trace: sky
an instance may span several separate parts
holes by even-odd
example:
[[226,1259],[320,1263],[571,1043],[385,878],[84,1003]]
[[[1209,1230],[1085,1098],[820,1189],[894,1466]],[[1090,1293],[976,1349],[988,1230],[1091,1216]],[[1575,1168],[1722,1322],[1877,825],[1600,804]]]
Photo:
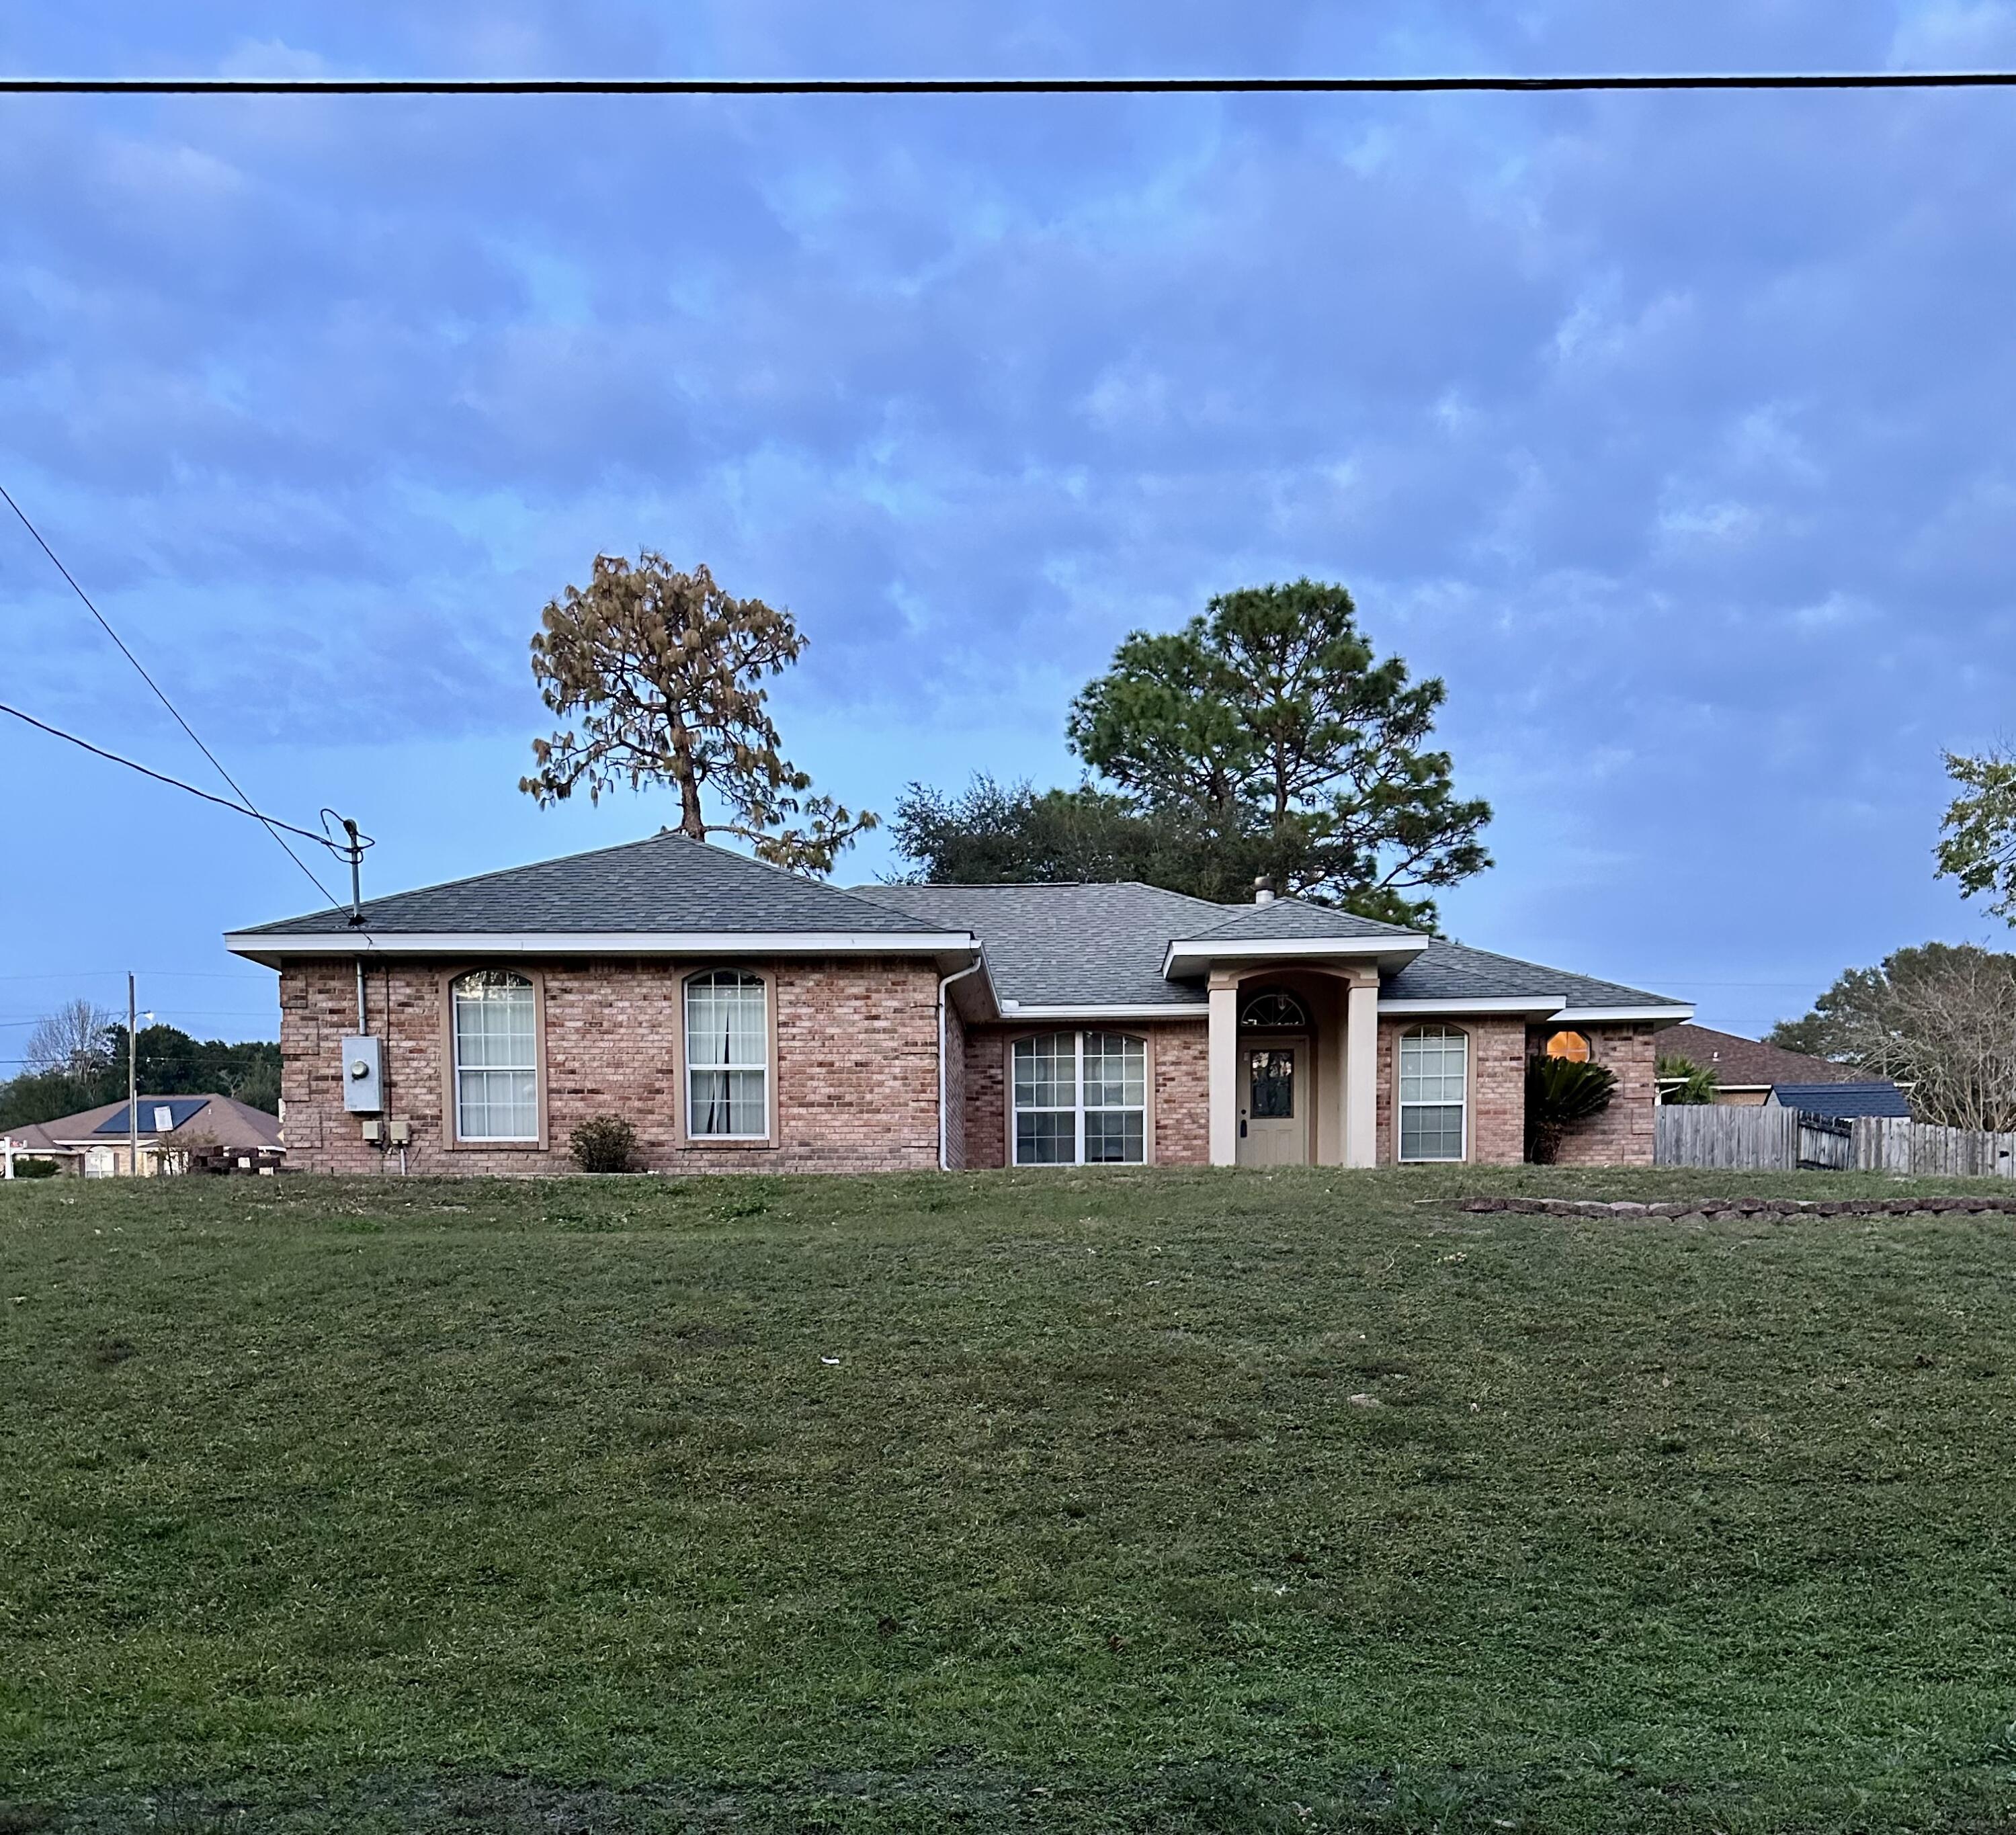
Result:
[[[308,827],[331,805],[374,835],[365,889],[380,892],[636,837],[676,817],[662,795],[540,811],[516,788],[543,721],[526,652],[542,605],[603,552],[653,549],[795,614],[810,647],[774,696],[788,751],[829,793],[887,812],[911,779],[956,789],[974,772],[1072,783],[1065,707],[1129,631],[1174,628],[1221,590],[1305,575],[1347,583],[1373,642],[1449,686],[1441,729],[1461,792],[1492,801],[1493,869],[1442,899],[1444,928],[1465,941],[1693,999],[1704,1022],[1751,1033],[1801,1011],[1844,968],[1932,937],[2007,944],[2008,932],[1933,876],[1946,751],[2007,736],[2016,673],[2016,94],[628,100],[0,98],[0,478],[232,773],[265,808]],[[2013,0],[1715,0],[1656,9],[1582,0],[1226,5],[1180,0],[739,0],[204,5],[80,0],[0,15],[0,69],[11,74],[664,76],[1258,74],[2016,67]],[[9,811],[0,880],[0,1075],[39,1012],[74,994],[121,1005],[131,968],[142,1008],[207,1037],[274,1034],[273,977],[224,953],[221,933],[324,901],[258,828],[0,719]],[[196,783],[222,786],[18,524],[0,526],[0,699]],[[895,869],[879,836],[841,863],[843,880]]]

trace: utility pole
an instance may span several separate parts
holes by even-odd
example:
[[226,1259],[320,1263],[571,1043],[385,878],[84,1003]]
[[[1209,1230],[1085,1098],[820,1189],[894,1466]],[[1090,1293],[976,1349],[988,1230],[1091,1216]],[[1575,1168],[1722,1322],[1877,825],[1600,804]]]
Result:
[[137,1102],[137,1004],[135,974],[129,970],[128,1062],[129,1176],[139,1177]]

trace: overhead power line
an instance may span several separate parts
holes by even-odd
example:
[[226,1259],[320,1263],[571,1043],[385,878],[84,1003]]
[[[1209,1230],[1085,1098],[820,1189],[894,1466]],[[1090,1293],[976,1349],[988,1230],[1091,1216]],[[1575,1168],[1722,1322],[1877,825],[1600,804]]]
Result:
[[518,78],[0,77],[0,93],[60,95],[324,95],[784,96],[1514,93],[1658,91],[1919,90],[2016,87],[2016,71],[1870,72],[1310,77],[1168,77],[945,78]]
[[[43,732],[70,743],[100,758],[128,768],[150,779],[261,822],[270,830],[282,830],[328,847],[334,853],[343,850],[328,837],[268,816],[247,804],[236,803],[105,749],[6,703],[0,703],[0,714],[6,714]],[[290,847],[287,851],[333,905],[337,902]]]
[[[88,611],[189,739],[239,798],[238,806],[211,796],[207,800],[236,808],[260,822],[287,856],[332,905],[337,901],[280,833],[282,827],[301,835],[308,833],[269,819],[253,804],[252,801],[203,741],[97,607],[5,487],[0,484],[0,495]],[[109,754],[99,754],[159,779],[161,775]],[[44,729],[67,739],[74,736],[45,726]],[[205,796],[189,786],[178,783],[177,786]],[[310,835],[308,838],[327,843],[325,837]],[[88,750],[97,750],[81,740],[73,740]],[[177,780],[162,778],[162,782],[177,783]]]

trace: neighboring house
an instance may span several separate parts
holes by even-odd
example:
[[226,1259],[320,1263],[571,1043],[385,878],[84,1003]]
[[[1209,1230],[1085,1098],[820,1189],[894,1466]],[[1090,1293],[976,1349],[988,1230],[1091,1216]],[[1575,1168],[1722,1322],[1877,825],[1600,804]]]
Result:
[[[139,1172],[144,1177],[160,1172],[164,1150],[171,1164],[192,1147],[212,1145],[250,1158],[270,1160],[281,1148],[280,1123],[274,1115],[218,1094],[140,1097],[137,1103]],[[130,1176],[132,1166],[127,1103],[121,1102],[98,1106],[78,1114],[46,1122],[16,1126],[4,1132],[20,1156],[56,1160],[63,1171],[88,1177]]]
[[1769,1098],[1770,1106],[1796,1110],[1802,1114],[1844,1121],[1863,1117],[1908,1118],[1911,1111],[1903,1090],[1888,1079],[1806,1084],[1782,1083],[1773,1086]]
[[1701,1070],[1714,1072],[1717,1080],[1715,1102],[1723,1106],[1761,1106],[1767,1101],[1773,1087],[1780,1084],[1811,1085],[1852,1081],[1859,1074],[1853,1068],[1769,1044],[1684,1022],[1661,1031],[1658,1045],[1660,1056],[1683,1058]]
[[636,1128],[640,1164],[652,1170],[871,1170],[1063,1164],[1370,1164],[1399,1160],[1520,1160],[1526,1061],[1541,1050],[1600,1060],[1618,1077],[1612,1106],[1567,1145],[1571,1161],[1650,1163],[1654,1136],[1655,1032],[1691,1015],[1686,1004],[1288,899],[1222,906],[1140,884],[830,887],[669,832],[642,841],[367,901],[357,927],[338,909],[231,934],[232,952],[279,969],[288,1164],[317,1171],[514,1173],[565,1169],[571,1130],[591,1115],[617,1114]]

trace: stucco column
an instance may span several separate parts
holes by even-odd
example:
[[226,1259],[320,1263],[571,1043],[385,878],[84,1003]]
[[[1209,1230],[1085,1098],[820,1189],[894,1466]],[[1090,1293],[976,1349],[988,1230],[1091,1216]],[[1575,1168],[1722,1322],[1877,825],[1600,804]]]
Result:
[[1378,986],[1376,977],[1355,980],[1348,991],[1346,1042],[1345,1116],[1344,1164],[1348,1167],[1372,1167],[1377,1164],[1377,1023]]
[[1208,1139],[1211,1164],[1230,1167],[1237,1162],[1237,986],[1233,979],[1212,975],[1208,993]]

